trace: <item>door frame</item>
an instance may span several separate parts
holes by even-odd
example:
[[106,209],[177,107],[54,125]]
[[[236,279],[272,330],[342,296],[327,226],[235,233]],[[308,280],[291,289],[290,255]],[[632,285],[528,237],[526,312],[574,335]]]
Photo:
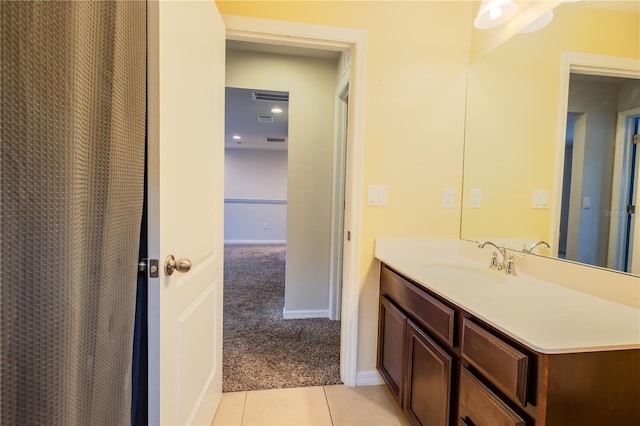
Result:
[[[346,169],[348,106],[350,65],[347,64],[337,85],[335,97],[335,110],[333,156],[332,200],[331,223],[331,249],[329,287],[329,320],[341,320],[343,252],[347,243],[344,238],[345,230],[345,199]],[[342,59],[347,55],[343,52]]]
[[619,230],[623,217],[622,200],[621,193],[627,194],[629,191],[629,183],[626,179],[623,183],[622,176],[629,165],[629,157],[631,149],[631,144],[627,145],[628,136],[633,137],[627,133],[627,129],[628,119],[635,116],[640,115],[640,107],[619,112],[617,120],[615,146],[613,180],[612,187],[612,196],[610,214],[610,224],[609,247],[607,267],[620,270],[619,268],[623,266],[619,257],[623,244],[622,240],[619,235]]
[[569,92],[569,82],[571,73],[629,78],[640,78],[640,71],[638,59],[612,56],[570,52],[563,52],[560,67],[560,75],[558,115],[556,138],[556,147],[553,190],[553,202],[551,208],[551,227],[550,231],[551,257],[558,257],[558,249],[563,181],[563,174]]
[[351,29],[229,15],[221,15],[225,24],[227,40],[243,41],[270,45],[349,52],[351,58],[349,76],[349,126],[347,138],[347,144],[353,154],[347,159],[346,172],[348,186],[345,191],[350,208],[344,218],[345,229],[350,229],[351,238],[349,242],[345,242],[343,258],[349,260],[343,264],[343,271],[340,362],[341,380],[346,386],[357,386],[357,361],[360,271],[360,244],[363,183],[364,111],[366,52],[366,31]]

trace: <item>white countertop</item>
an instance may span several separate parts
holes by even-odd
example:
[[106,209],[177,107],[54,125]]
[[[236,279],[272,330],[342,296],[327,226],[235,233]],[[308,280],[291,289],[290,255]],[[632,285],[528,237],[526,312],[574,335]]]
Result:
[[375,257],[392,268],[534,350],[543,353],[565,353],[640,348],[640,310],[526,275],[507,276],[502,272],[488,270],[490,251],[485,263],[464,255],[455,240],[377,239]]

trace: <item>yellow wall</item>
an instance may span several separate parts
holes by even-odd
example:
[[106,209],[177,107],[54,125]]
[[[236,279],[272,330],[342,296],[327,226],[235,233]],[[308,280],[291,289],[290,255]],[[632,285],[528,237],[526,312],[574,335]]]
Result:
[[555,17],[549,26],[535,33],[517,35],[487,55],[473,63],[469,70],[467,104],[464,182],[465,195],[471,188],[482,188],[483,204],[481,209],[470,209],[467,195],[463,202],[461,237],[471,239],[495,238],[500,239],[532,237],[549,241],[552,209],[536,210],[531,208],[531,191],[535,189],[548,189],[553,203],[553,186],[559,110],[560,72],[562,53],[567,51],[636,58],[640,57],[640,28],[637,14],[590,8],[573,3],[561,5],[554,10]]
[[[359,319],[358,372],[375,369],[377,321],[378,268],[373,256],[375,237],[440,237],[457,238],[459,234],[466,81],[466,69],[469,64],[472,15],[472,4],[467,2],[340,2],[304,1],[284,2],[216,1],[221,14],[227,14],[362,29],[367,31],[367,47],[365,109],[364,179],[365,191],[367,185],[388,185],[388,207],[364,207],[361,220],[361,289]],[[445,186],[456,189],[456,208],[441,208],[442,190]]]

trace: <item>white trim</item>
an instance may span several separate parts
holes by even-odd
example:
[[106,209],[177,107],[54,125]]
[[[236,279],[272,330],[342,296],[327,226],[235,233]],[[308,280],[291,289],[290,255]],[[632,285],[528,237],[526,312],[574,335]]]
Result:
[[283,319],[300,319],[323,318],[329,318],[329,310],[293,310],[287,311],[285,306],[283,309]]
[[370,370],[366,371],[359,371],[357,374],[356,386],[371,386],[384,384],[384,382],[377,370]]
[[363,182],[362,170],[364,138],[364,120],[366,60],[366,31],[361,30],[270,20],[228,15],[223,15],[223,20],[227,29],[227,39],[270,44],[339,51],[351,50],[351,57],[348,140],[352,154],[347,160],[347,174],[350,178],[349,186],[346,190],[350,207],[349,216],[345,215],[345,226],[351,230],[351,241],[346,245],[345,258],[349,260],[343,266],[343,281],[341,327],[341,380],[347,386],[355,386],[357,378],[358,316],[360,277],[360,246]]
[[224,244],[277,244],[286,244],[286,240],[224,240]]
[[556,134],[556,147],[553,192],[553,201],[551,211],[551,226],[550,233],[551,255],[557,258],[558,252],[559,231],[561,210],[564,160],[569,90],[570,73],[631,78],[640,78],[640,59],[571,52],[563,52],[560,70],[560,87],[558,111],[558,126]]
[[[341,314],[341,308],[343,269],[343,252],[345,243],[344,234],[346,163],[346,146],[348,142],[346,138],[348,106],[349,74],[348,66],[344,71],[336,87],[335,102],[333,161],[331,226],[331,245],[329,283],[329,311],[331,320],[340,320]],[[346,54],[343,52],[343,59]]]
[[225,198],[223,203],[230,204],[259,204],[282,205],[286,205],[288,200],[284,199],[262,199],[240,198]]

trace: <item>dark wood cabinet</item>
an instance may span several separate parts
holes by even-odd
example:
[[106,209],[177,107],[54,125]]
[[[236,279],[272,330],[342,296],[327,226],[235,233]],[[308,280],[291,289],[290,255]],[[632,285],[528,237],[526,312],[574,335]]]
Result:
[[449,352],[454,342],[454,327],[455,311],[443,303],[385,267],[382,272],[379,318],[379,331],[377,368],[392,392],[397,397],[407,416],[414,424],[423,425],[446,426],[451,423],[451,395],[454,358]]
[[453,358],[415,324],[408,319],[407,324],[407,346],[406,367],[407,365],[404,398],[404,405],[407,416],[416,423],[423,425],[445,426],[449,424],[450,412],[450,400]]
[[404,386],[404,378],[405,374],[404,369],[406,329],[407,327],[407,317],[385,297],[381,297],[379,308],[379,340],[378,347],[377,368],[385,380],[398,402],[402,402]]
[[640,425],[640,349],[566,353],[541,353],[507,335],[449,300],[406,278],[383,264],[381,272],[378,353],[377,367],[383,378],[402,406],[410,422],[417,425],[533,426],[612,425]]

